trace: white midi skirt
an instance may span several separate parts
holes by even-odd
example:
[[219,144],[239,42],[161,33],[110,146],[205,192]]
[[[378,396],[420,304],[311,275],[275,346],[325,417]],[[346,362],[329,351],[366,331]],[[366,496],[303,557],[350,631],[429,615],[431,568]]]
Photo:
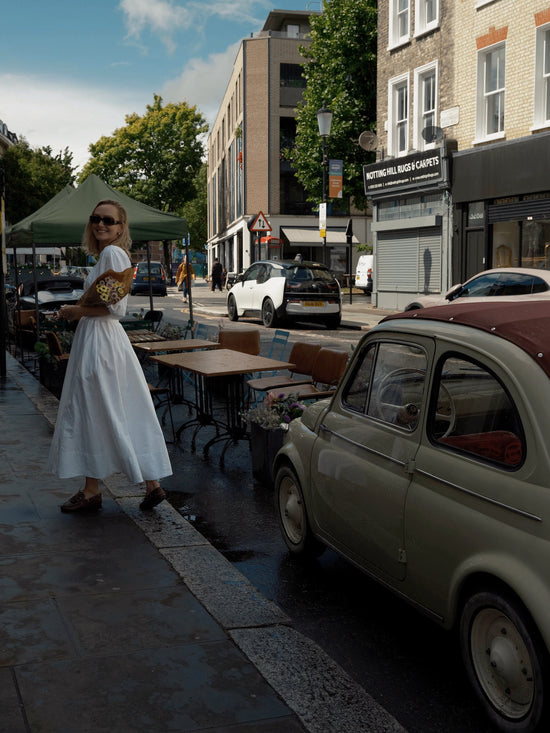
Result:
[[55,430],[48,461],[48,469],[60,478],[86,476],[100,479],[122,471],[133,484],[173,474],[164,438],[142,369],[124,329],[114,316],[82,318],[78,325],[72,346],[59,407]]

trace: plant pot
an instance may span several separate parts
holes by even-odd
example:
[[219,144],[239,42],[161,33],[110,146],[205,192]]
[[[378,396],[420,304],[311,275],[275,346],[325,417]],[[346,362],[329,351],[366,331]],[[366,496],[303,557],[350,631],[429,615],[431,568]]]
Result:
[[285,431],[279,428],[271,429],[265,428],[255,423],[250,423],[250,447],[252,463],[252,471],[254,478],[269,488],[273,488],[274,484],[273,465],[274,460],[277,453],[284,443]]
[[55,396],[59,399],[61,395],[68,361],[67,360],[57,361],[40,356],[39,362],[40,374],[40,383],[50,391]]

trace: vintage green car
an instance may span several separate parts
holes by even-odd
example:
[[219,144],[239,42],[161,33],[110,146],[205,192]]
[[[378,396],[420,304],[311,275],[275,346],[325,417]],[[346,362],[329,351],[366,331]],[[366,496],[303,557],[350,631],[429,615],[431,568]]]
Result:
[[502,732],[548,730],[550,619],[550,302],[459,303],[389,316],[362,338],[333,398],[312,404],[301,417],[291,423],[287,440],[275,459],[275,493],[281,531],[292,553],[316,555],[328,545],[448,629],[457,627],[466,671],[493,724]]

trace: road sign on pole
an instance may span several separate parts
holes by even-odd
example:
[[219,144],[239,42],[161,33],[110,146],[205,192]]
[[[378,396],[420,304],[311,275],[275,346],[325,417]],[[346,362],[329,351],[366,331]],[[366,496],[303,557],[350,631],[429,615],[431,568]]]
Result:
[[272,231],[272,228],[264,214],[260,211],[249,228],[249,231],[256,232],[261,232]]

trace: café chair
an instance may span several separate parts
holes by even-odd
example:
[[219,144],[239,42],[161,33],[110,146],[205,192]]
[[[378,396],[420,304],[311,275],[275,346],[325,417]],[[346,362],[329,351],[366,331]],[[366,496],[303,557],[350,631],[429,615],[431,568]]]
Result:
[[163,312],[158,310],[149,310],[144,316],[143,321],[148,324],[151,323],[151,329],[154,333],[159,329],[163,316]]
[[316,343],[296,342],[292,347],[287,361],[295,365],[288,369],[289,374],[285,375],[280,373],[270,376],[250,379],[247,383],[249,388],[262,394],[258,395],[255,405],[268,392],[273,389],[292,387],[301,384],[313,383],[313,377],[312,372],[316,357],[321,348],[320,344]]
[[46,335],[47,342],[50,354],[54,360],[54,361],[58,362],[65,361],[69,359],[69,353],[64,352],[58,337],[56,333],[51,331],[47,331],[45,335]]
[[172,412],[172,401],[170,389],[166,386],[155,386],[148,382],[148,387],[156,411],[163,406],[166,408],[161,419],[161,424],[163,425],[166,412],[168,412],[170,420],[172,435],[172,443],[176,443],[176,436]]
[[[346,351],[327,348],[321,348],[318,352],[312,370],[312,383],[297,385],[297,389],[285,388],[285,396],[292,393],[297,400],[305,401],[321,399],[332,396],[338,385],[343,375],[347,365],[348,355]],[[270,393],[275,397],[280,398],[282,392],[278,389]]]
[[260,341],[260,329],[220,329],[218,336],[218,342],[221,348],[229,349],[252,355],[259,355],[261,346]]

